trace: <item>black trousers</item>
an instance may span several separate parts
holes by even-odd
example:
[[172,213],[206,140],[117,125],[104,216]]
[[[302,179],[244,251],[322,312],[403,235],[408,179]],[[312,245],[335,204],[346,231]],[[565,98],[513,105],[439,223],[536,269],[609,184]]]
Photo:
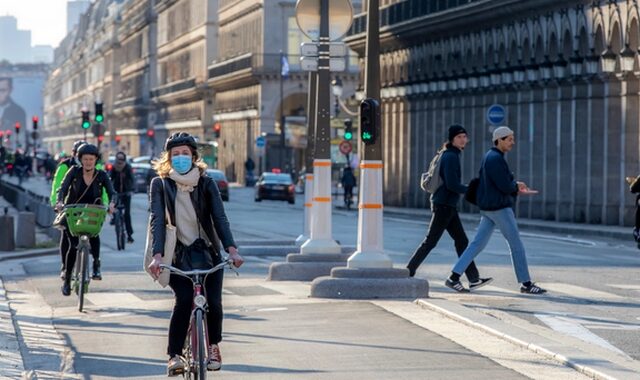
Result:
[[[445,231],[446,230],[454,241],[457,256],[460,257],[468,245],[468,240],[461,222],[456,208],[448,206],[434,204],[432,207],[432,216],[428,231],[426,236],[411,258],[407,266],[412,277],[415,273],[420,265],[431,251],[435,247]],[[470,263],[465,272],[469,281],[477,281],[480,276],[477,268],[474,262]]]
[[[69,233],[68,238],[68,248],[65,257],[63,257],[63,264],[65,268],[66,278],[70,280],[76,260],[77,254],[77,246],[79,242],[79,238],[72,236]],[[90,238],[89,242],[91,247],[91,252],[93,259],[94,264],[99,261],[100,253],[100,236],[95,236],[97,237]],[[64,234],[68,234],[68,230],[65,230]],[[61,248],[63,243],[61,240]]]
[[[174,293],[175,298],[175,302],[170,321],[169,329],[168,348],[167,352],[170,357],[177,355],[182,355],[184,345],[188,330],[192,308],[194,294],[193,284],[190,280],[175,274],[171,274],[169,284]],[[222,323],[223,319],[222,300],[223,269],[208,275],[204,285],[204,290],[208,305],[207,321],[209,344],[218,344],[222,339]]]
[[127,193],[118,194],[118,199],[121,200],[124,206],[124,218],[127,234],[130,238],[133,234],[133,231],[131,219],[131,195]]

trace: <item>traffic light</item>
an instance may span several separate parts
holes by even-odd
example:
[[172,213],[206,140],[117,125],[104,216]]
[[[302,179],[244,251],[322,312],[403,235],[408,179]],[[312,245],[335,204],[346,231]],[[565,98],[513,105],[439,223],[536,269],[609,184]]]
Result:
[[97,123],[101,123],[104,121],[103,110],[103,103],[101,102],[96,102],[94,103],[95,109],[95,120]]
[[91,127],[91,123],[89,115],[89,111],[82,111],[82,123],[81,125],[83,129],[88,129]]
[[104,140],[104,135],[100,135],[97,137],[98,141],[98,142],[102,143]]
[[21,127],[21,126],[20,122],[16,122],[15,125],[15,130],[16,134],[19,134]]
[[348,119],[344,119],[345,130],[344,134],[344,138],[347,142],[348,141],[352,140],[353,136],[352,125],[352,120],[347,118]]
[[360,105],[360,129],[362,142],[367,145],[371,145],[375,143],[377,138],[377,129],[380,123],[380,106],[377,100],[370,98],[364,99]]
[[115,138],[116,143],[118,143],[118,145],[121,141],[122,137],[118,135],[116,135]]
[[33,130],[36,131],[38,127],[38,124],[39,120],[38,116],[33,116],[32,119]]
[[219,123],[215,123],[213,128],[214,134],[214,138],[219,138],[220,136],[221,128],[221,124]]
[[154,129],[148,129],[147,131],[147,135],[149,138],[153,138],[155,134],[155,133]]

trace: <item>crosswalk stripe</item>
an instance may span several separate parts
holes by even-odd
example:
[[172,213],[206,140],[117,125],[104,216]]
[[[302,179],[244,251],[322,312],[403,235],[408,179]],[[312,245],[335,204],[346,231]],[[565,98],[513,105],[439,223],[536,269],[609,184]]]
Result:
[[555,292],[562,293],[573,296],[579,298],[584,298],[596,300],[599,299],[618,299],[616,300],[624,299],[624,297],[615,294],[597,290],[579,286],[570,284],[556,283],[545,283],[541,285],[551,292]]

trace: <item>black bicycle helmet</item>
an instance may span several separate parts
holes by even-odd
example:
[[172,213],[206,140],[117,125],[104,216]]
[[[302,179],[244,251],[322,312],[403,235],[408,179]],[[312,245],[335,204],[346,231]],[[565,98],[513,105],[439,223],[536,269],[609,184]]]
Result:
[[177,132],[170,135],[167,139],[165,143],[164,150],[169,151],[174,147],[184,145],[189,146],[192,150],[197,151],[197,146],[196,141],[194,137],[188,133],[184,132]]
[[78,159],[81,159],[83,155],[87,154],[94,155],[97,159],[99,156],[99,151],[97,147],[95,145],[91,144],[83,144],[78,150]]
[[79,151],[78,150],[82,145],[87,144],[87,142],[83,140],[78,140],[74,142],[72,150],[72,153],[75,154]]

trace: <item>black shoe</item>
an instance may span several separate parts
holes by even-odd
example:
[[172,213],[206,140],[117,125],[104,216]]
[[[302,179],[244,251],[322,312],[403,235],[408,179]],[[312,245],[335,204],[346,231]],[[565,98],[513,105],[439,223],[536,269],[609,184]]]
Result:
[[480,278],[479,280],[472,282],[469,283],[469,290],[472,290],[480,288],[486,285],[487,285],[493,281],[493,278],[489,277],[490,278]]
[[93,262],[93,266],[92,279],[95,280],[102,280],[102,278],[100,268],[100,259],[94,259]]
[[127,243],[131,244],[134,243],[134,238],[133,240],[132,236],[128,236],[127,241]]
[[465,288],[459,280],[457,281],[452,281],[451,279],[447,278],[444,285],[460,293],[467,293],[470,291],[469,290]]
[[62,295],[65,296],[70,296],[71,292],[71,288],[70,283],[69,281],[64,281],[62,287],[61,286]]
[[543,294],[547,292],[548,291],[538,286],[534,283],[531,283],[528,287],[523,285],[521,285],[520,290],[521,293],[532,294]]

